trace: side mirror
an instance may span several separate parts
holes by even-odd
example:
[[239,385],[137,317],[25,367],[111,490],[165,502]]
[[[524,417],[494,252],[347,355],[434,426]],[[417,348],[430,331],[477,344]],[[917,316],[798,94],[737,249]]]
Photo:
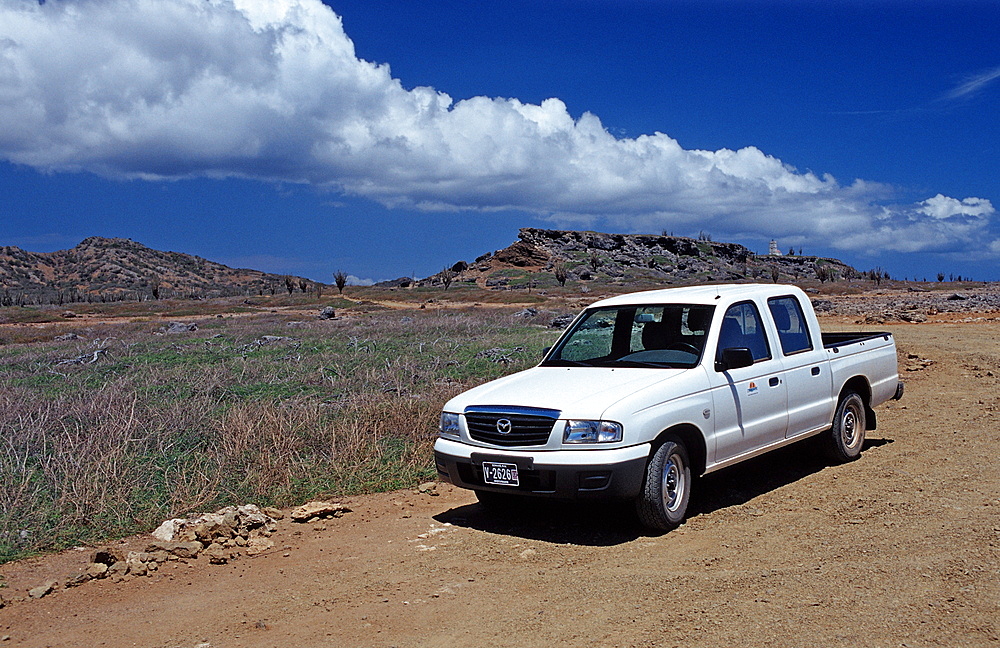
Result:
[[754,364],[754,359],[752,353],[749,348],[739,347],[727,348],[722,350],[722,360],[720,370],[725,371],[725,370],[736,369],[750,366]]
[[547,346],[549,347],[545,347],[542,351],[542,356],[543,358],[548,355],[549,352],[552,348],[552,346]]

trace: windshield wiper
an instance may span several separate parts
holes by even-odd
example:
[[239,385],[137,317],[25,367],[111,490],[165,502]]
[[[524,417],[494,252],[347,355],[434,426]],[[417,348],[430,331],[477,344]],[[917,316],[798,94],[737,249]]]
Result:
[[596,366],[588,362],[579,361],[564,359],[561,358],[544,362],[542,366],[578,366],[589,367]]
[[608,364],[607,366],[620,366],[640,368],[687,368],[690,363],[683,363],[659,361],[619,360]]

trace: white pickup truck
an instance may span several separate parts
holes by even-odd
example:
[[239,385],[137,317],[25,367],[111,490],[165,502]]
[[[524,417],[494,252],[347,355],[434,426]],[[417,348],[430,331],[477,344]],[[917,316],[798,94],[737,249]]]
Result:
[[875,429],[875,406],[903,395],[891,333],[822,333],[808,297],[794,286],[741,284],[676,288],[627,294],[596,302],[575,319],[538,366],[473,388],[451,399],[444,407],[434,453],[441,479],[474,491],[487,506],[529,495],[573,499],[592,497],[631,500],[644,526],[668,531],[684,520],[694,478],[810,436],[819,435],[832,459],[846,462],[859,456],[868,429]]

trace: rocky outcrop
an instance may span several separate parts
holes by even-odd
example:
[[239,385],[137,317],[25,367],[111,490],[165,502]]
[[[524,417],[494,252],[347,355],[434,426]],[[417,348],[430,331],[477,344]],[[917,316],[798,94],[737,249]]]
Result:
[[[475,283],[481,287],[499,290],[554,285],[557,267],[567,281],[583,282],[598,281],[629,285],[655,284],[660,285],[683,284],[707,281],[821,281],[850,278],[860,274],[853,268],[837,260],[812,256],[758,256],[743,245],[677,236],[610,233],[522,228],[516,242],[504,249],[482,255],[471,263],[459,262],[451,267],[454,284]],[[441,274],[419,281],[417,285],[442,285]]]
[[610,234],[587,231],[569,231],[523,228],[518,235],[521,241],[565,256],[565,252],[596,250],[606,252],[613,258],[636,265],[641,265],[652,255],[698,257],[716,257],[736,262],[745,262],[754,255],[750,250],[741,245],[730,243],[717,243],[712,241],[662,235],[642,235]]
[[496,262],[517,267],[529,267],[542,265],[546,265],[552,257],[551,252],[543,248],[525,240],[521,240],[508,247],[495,253],[492,258]]
[[155,299],[170,297],[209,297],[229,295],[274,293],[307,288],[313,283],[301,277],[289,277],[247,269],[236,269],[189,254],[156,250],[129,239],[90,237],[71,249],[47,253],[35,253],[12,246],[0,246],[0,305],[19,305],[27,303],[53,303]]

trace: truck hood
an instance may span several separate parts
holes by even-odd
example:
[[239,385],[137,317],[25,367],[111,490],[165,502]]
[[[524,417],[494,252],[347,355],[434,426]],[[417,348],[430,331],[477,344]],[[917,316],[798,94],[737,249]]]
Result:
[[610,406],[644,389],[671,379],[690,370],[684,369],[654,368],[542,367],[536,367],[479,386],[463,393],[449,401],[443,409],[461,414],[467,406],[518,406],[561,410],[562,418],[599,419]]

